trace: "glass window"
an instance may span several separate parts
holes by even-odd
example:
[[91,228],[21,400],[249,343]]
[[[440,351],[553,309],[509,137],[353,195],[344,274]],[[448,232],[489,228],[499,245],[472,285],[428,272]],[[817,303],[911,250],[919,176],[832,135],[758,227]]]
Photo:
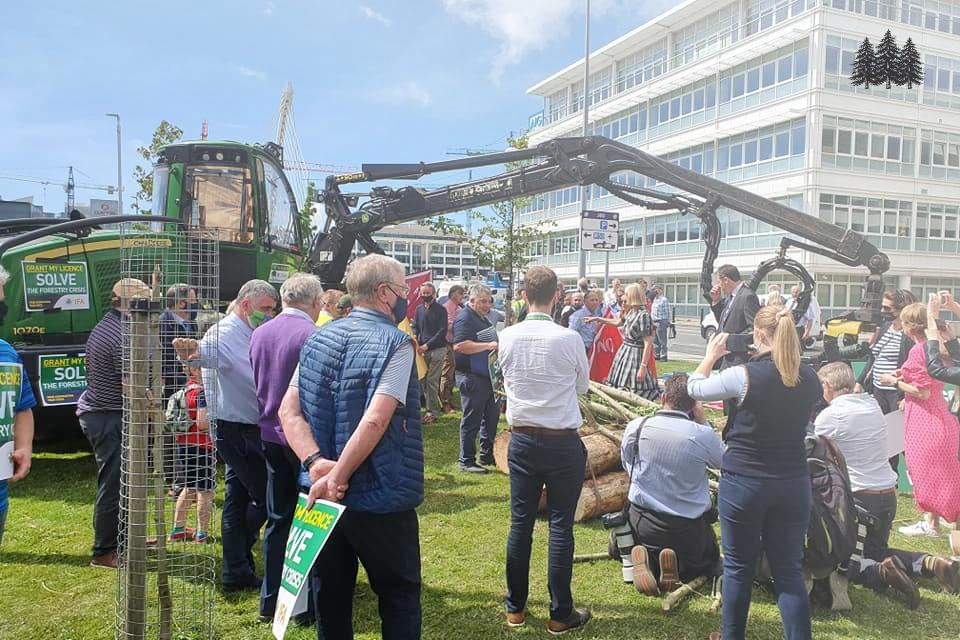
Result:
[[682,96],[682,114],[685,115],[689,114],[692,110],[693,96],[689,93]]
[[743,73],[734,76],[733,81],[733,89],[732,96],[735,98],[742,96],[744,94],[745,78]]
[[704,107],[704,89],[698,89],[693,95],[693,111],[701,111]]
[[931,165],[932,143],[927,141],[923,141],[921,145],[921,157],[920,161],[922,165]]
[[950,90],[950,69],[939,69],[937,72],[937,90],[946,92]]
[[799,155],[805,153],[805,125],[792,128],[791,135],[791,155]]
[[945,152],[946,144],[942,142],[934,142],[933,147],[933,155],[932,164],[936,165],[941,166],[945,165]]
[[804,48],[794,52],[794,77],[798,78],[806,75],[808,71],[808,48]]
[[262,166],[264,175],[269,234],[269,243],[292,249],[298,249],[297,234],[297,214],[294,203],[295,201],[286,184],[282,172],[268,162],[263,162]]
[[675,98],[670,101],[670,119],[676,118],[680,116],[680,98]]
[[[716,104],[716,85],[712,83],[706,87],[706,108],[714,107]],[[958,87],[958,92],[960,92],[960,82],[958,82],[954,85]]]
[[749,93],[757,91],[759,89],[760,81],[760,68],[752,68],[747,73],[747,92]]
[[792,64],[793,60],[792,56],[787,56],[782,58],[778,62],[778,82],[783,82],[791,79],[792,73]]
[[855,58],[855,52],[851,50],[844,50],[841,54],[841,71],[843,75],[849,76],[852,71],[853,65]]
[[960,167],[960,145],[956,144],[950,144],[948,148],[947,165],[951,167]]
[[832,154],[836,152],[836,130],[832,128],[824,127],[822,133],[822,152]]
[[717,161],[717,171],[724,171],[728,169],[729,152],[729,148],[726,146],[721,146],[719,149]]
[[746,141],[744,145],[744,164],[754,164],[757,160],[757,140]]
[[869,134],[864,132],[856,132],[854,143],[854,155],[865,157],[868,156]]
[[729,102],[731,98],[731,78],[723,78],[720,82],[720,102],[721,104]]
[[773,140],[772,136],[766,136],[759,139],[759,157],[760,161],[764,161],[768,160],[772,157],[773,149]]
[[219,229],[220,241],[247,244],[252,242],[255,229],[252,202],[252,187],[249,170],[232,166],[203,165],[205,166],[188,166],[185,178],[185,191],[191,195],[187,200],[191,209],[190,218],[201,226]]
[[767,87],[776,83],[776,62],[770,62],[762,66],[762,86]]
[[775,151],[776,157],[781,157],[789,155],[790,150],[789,145],[790,140],[789,136],[789,132],[784,132],[776,135],[775,144]]
[[737,167],[743,165],[742,158],[742,144],[734,144],[730,146],[730,167]]
[[887,136],[887,159],[900,161],[900,145],[901,139],[897,136]]
[[852,131],[840,129],[838,132],[837,152],[841,154],[851,154],[851,147]]
[[659,122],[664,123],[668,122],[670,118],[669,109],[669,103],[665,101],[659,104]]
[[840,47],[828,46],[826,53],[826,73],[832,75],[840,75]]

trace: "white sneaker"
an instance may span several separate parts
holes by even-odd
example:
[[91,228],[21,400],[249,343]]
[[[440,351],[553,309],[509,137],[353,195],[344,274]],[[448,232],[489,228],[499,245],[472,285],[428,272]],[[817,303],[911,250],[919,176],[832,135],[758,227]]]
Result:
[[926,520],[922,520],[911,526],[906,526],[898,528],[898,532],[902,535],[910,537],[939,537],[939,533],[937,529],[928,524]]

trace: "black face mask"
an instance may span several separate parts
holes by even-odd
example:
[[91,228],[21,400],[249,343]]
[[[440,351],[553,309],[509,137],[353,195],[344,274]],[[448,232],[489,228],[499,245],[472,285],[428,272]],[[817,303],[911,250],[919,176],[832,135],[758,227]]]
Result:
[[4,319],[7,313],[7,306],[5,302],[6,301],[0,301],[0,321],[1,323]]
[[892,312],[883,312],[882,311],[881,316],[884,321],[892,321],[896,318]]
[[198,315],[199,303],[188,303],[186,309],[188,313],[188,319],[191,321],[195,321]]
[[421,299],[424,303],[431,303],[434,299],[433,295],[423,295],[422,294]]

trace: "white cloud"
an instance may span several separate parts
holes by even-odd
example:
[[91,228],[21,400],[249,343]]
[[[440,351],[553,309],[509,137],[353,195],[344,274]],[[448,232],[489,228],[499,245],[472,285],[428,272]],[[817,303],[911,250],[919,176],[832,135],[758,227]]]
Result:
[[425,108],[431,104],[433,100],[429,91],[414,81],[408,81],[379,89],[371,93],[370,97],[375,101],[398,106],[413,106],[421,108]]
[[261,81],[266,80],[267,76],[266,73],[243,65],[235,67],[236,72],[245,77],[252,78]]
[[[551,42],[568,36],[572,17],[576,15],[582,21],[585,4],[584,0],[488,0],[443,0],[444,10],[469,24],[475,24],[499,41],[500,47],[491,67],[491,75],[495,82],[499,80],[506,67],[517,63],[530,51],[542,49]],[[625,0],[594,0],[591,5],[591,14],[597,16],[616,12],[622,14],[625,20],[635,20],[635,26],[640,26],[644,20],[678,3],[681,0],[654,0],[643,5],[640,11],[636,10],[637,4]],[[582,26],[578,24],[577,29],[582,31]]]
[[263,10],[263,15],[270,17],[274,15],[276,8],[276,4],[272,0],[268,0]]
[[367,18],[381,23],[388,26],[391,22],[389,18],[369,7],[364,5],[360,5],[359,8],[362,14]]

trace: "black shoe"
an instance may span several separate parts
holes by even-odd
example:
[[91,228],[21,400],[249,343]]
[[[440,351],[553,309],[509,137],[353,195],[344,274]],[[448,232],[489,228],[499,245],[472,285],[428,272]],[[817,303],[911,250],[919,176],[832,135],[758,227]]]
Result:
[[461,464],[459,467],[460,471],[465,473],[480,474],[484,474],[489,471],[483,467],[479,466],[475,464],[471,464],[467,465]]
[[258,622],[262,624],[273,623],[274,615],[268,615],[260,614],[258,617]]
[[884,584],[895,589],[904,595],[907,601],[906,604],[908,609],[913,610],[919,606],[920,596],[918,589],[906,572],[904,566],[898,557],[891,556],[879,563],[879,575]]
[[251,576],[238,582],[225,582],[221,585],[224,591],[233,591],[256,590],[261,589],[262,582],[262,578]]
[[479,464],[483,466],[496,466],[496,460],[492,457],[479,457]]
[[548,632],[553,635],[560,635],[573,629],[583,627],[591,618],[591,614],[589,610],[585,608],[579,609],[574,608],[569,616],[563,620],[552,620],[548,621],[547,628]]

